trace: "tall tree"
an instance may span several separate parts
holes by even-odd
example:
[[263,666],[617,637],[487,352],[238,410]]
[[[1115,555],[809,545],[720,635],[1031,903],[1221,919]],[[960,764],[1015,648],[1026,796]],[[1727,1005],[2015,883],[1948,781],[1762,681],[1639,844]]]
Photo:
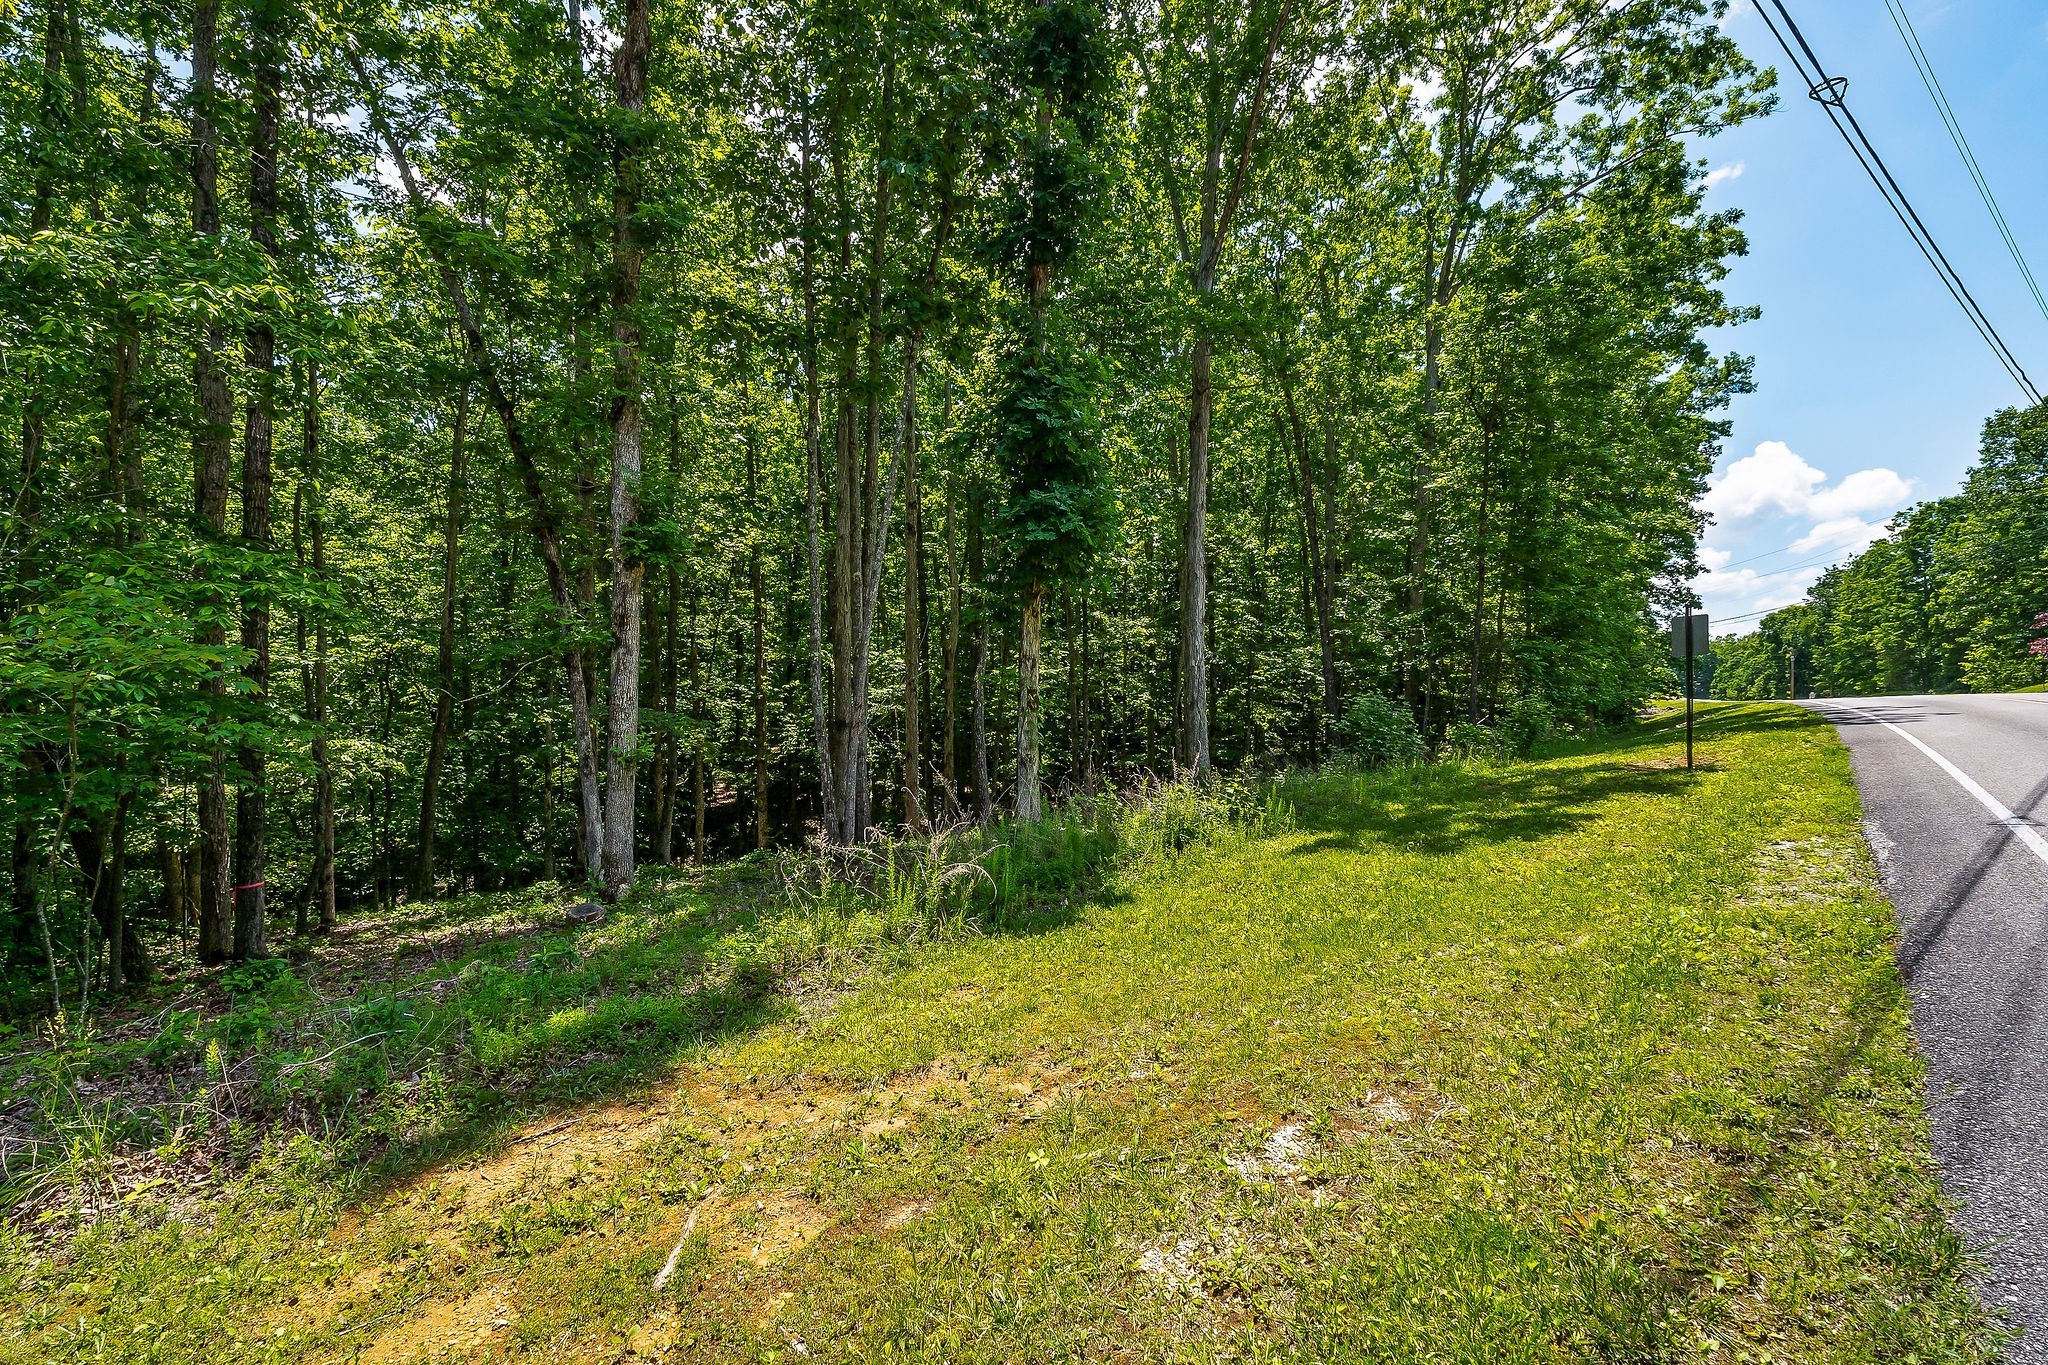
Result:
[[1098,11],[1084,2],[1045,0],[1027,22],[1020,86],[1031,103],[1029,131],[1022,140],[1020,189],[1003,245],[1024,290],[1023,333],[1009,361],[998,424],[1007,495],[1000,517],[1015,560],[1014,577],[1020,600],[1016,813],[1021,820],[1043,816],[1041,672],[1044,603],[1050,587],[1078,576],[1088,561],[1109,510],[1089,370],[1071,335],[1056,336],[1051,315],[1056,273],[1068,264],[1084,237],[1101,173],[1093,155],[1109,68]]
[[[229,477],[232,459],[232,402],[226,372],[219,357],[225,345],[224,330],[216,315],[202,321],[195,349],[194,378],[197,399],[193,445],[196,484],[193,505],[202,531],[217,543],[225,535]],[[202,962],[223,962],[233,951],[235,930],[224,744],[214,743],[197,786],[201,846],[201,897],[198,915],[198,955]],[[221,229],[218,184],[219,148],[215,116],[217,95],[215,44],[218,18],[218,0],[198,0],[194,10],[191,44],[192,227],[204,246],[217,252]],[[219,722],[226,708],[227,685],[224,666],[209,672],[204,688]],[[197,632],[200,646],[220,649],[227,637],[218,606]]]
[[611,411],[612,449],[609,496],[609,547],[611,562],[611,652],[608,696],[609,736],[603,828],[603,882],[608,895],[616,897],[634,878],[634,826],[639,739],[639,695],[642,592],[646,567],[637,543],[642,465],[640,277],[645,248],[637,219],[642,191],[647,131],[642,125],[651,43],[649,0],[627,0],[622,40],[613,58],[616,121],[613,133],[614,213],[612,242],[611,327],[614,386]]

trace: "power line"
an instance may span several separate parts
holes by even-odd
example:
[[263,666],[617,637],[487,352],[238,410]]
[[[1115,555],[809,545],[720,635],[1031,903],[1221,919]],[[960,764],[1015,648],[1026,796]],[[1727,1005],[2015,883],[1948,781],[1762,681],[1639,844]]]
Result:
[[[1815,557],[1796,564],[1771,568],[1761,572],[1759,576],[1788,574],[1838,559],[1849,552],[1848,546],[1839,546]],[[1754,561],[1740,561],[1707,571],[1707,573],[1722,573],[1743,563]]]
[[[1724,572],[1729,569],[1753,563],[1759,560],[1801,549],[1798,542],[1754,555],[1742,560],[1732,561],[1708,572]],[[1773,573],[1788,572],[1799,567],[1795,565],[1788,568],[1775,569],[1764,571]]]
[[1781,0],[1770,1],[1798,45],[1797,52],[1763,4],[1757,8],[1813,99],[1820,104],[1862,168],[1954,298],[2012,378],[2036,405],[2042,401],[2039,393],[1939,247],[1845,103],[1846,77],[1830,77]]
[[1932,100],[2006,247],[2044,318],[2048,320],[2048,301],[2037,282],[1995,197],[1906,11],[1902,0],[1886,0],[1894,22]]

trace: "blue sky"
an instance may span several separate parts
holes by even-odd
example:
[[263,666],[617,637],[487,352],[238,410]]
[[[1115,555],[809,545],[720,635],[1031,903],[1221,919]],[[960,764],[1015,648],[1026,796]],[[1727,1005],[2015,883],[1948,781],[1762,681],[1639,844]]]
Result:
[[[1750,247],[1724,286],[1731,300],[1762,307],[1761,319],[1717,335],[1715,345],[1755,357],[1756,393],[1738,398],[1728,413],[1733,425],[1705,504],[1715,515],[1702,551],[1711,572],[1695,582],[1719,633],[1752,629],[1756,612],[1795,601],[1827,565],[1857,552],[1901,508],[1952,492],[1973,461],[1980,423],[1996,409],[2025,401],[1866,178],[1822,112],[1797,85],[1751,0],[1737,0],[1726,27],[1755,61],[1781,71],[1780,108],[1771,116],[1700,145],[1711,166],[1709,206],[1742,208]],[[1978,301],[2039,388],[2048,386],[2048,327],[1996,232],[1880,0],[1785,0],[1828,72],[1848,77],[1847,103]],[[2048,286],[2048,0],[1905,0],[1913,23],[2035,276]]]

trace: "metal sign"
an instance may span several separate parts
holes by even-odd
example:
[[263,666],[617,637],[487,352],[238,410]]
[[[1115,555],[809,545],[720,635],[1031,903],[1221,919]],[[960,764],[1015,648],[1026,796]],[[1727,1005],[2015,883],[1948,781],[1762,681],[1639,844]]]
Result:
[[[1702,612],[1672,618],[1667,627],[1667,636],[1674,659],[1684,660],[1689,652],[1695,658],[1706,656],[1709,652],[1709,618]],[[1687,650],[1686,629],[1689,621],[1691,630],[1691,650]]]
[[1674,657],[1683,661],[1686,714],[1686,766],[1689,772],[1694,766],[1694,716],[1695,660],[1708,654],[1708,616],[1688,610],[1684,615],[1672,618],[1669,624],[1669,639]]

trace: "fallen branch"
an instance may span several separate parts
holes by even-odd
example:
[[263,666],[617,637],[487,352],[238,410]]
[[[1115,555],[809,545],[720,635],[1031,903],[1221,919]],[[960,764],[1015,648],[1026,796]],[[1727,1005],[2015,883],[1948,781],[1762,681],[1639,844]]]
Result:
[[550,1135],[575,1125],[581,1119],[577,1118],[571,1118],[541,1130],[512,1139],[510,1145],[518,1145]]
[[690,1213],[677,1240],[667,1258],[662,1268],[653,1281],[653,1289],[657,1291],[662,1289],[675,1272],[683,1249],[693,1232],[700,1214],[719,1193],[719,1186],[714,1184]]

